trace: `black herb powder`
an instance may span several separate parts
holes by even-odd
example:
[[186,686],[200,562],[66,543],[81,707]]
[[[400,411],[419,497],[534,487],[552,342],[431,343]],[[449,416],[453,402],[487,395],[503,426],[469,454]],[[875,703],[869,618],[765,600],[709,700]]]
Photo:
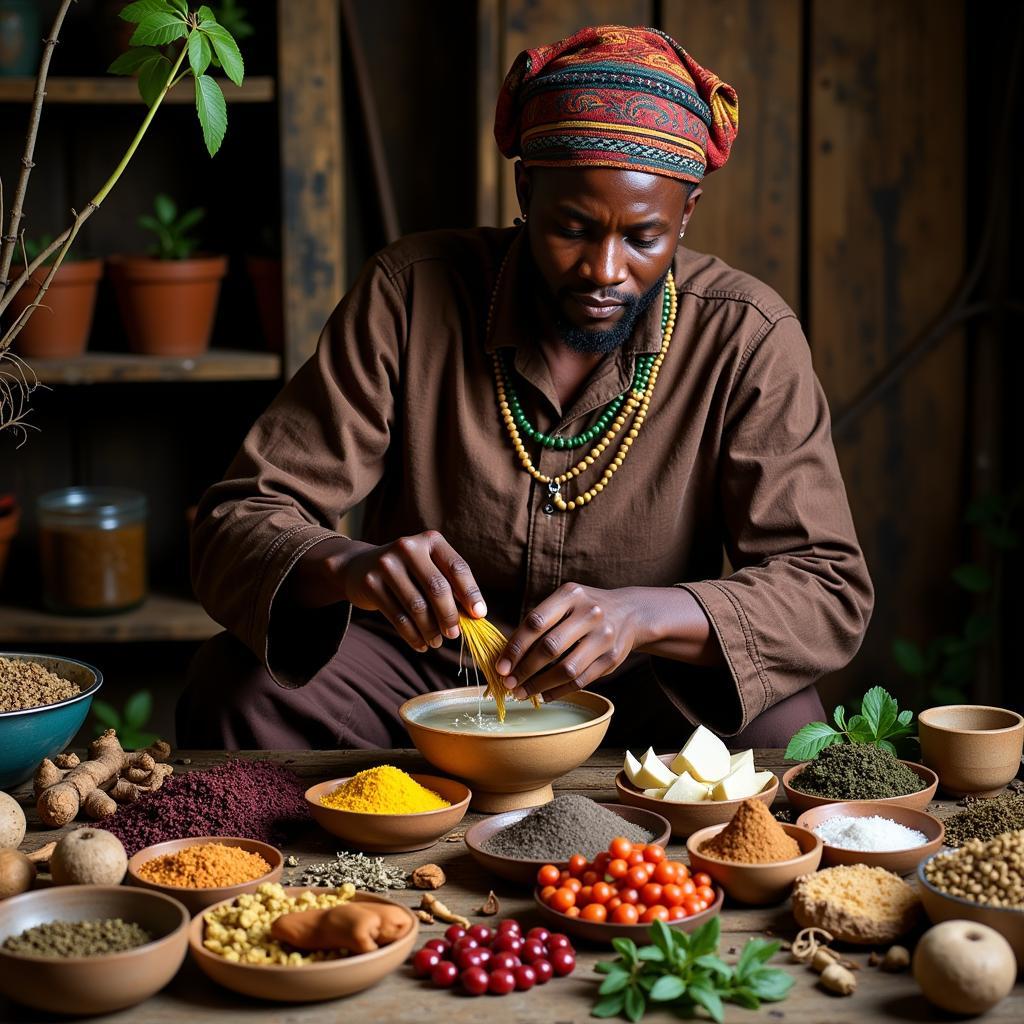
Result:
[[926,787],[921,778],[889,752],[870,744],[837,744],[824,749],[800,771],[790,784],[792,788],[807,794],[834,800],[870,800],[901,796],[920,791]]

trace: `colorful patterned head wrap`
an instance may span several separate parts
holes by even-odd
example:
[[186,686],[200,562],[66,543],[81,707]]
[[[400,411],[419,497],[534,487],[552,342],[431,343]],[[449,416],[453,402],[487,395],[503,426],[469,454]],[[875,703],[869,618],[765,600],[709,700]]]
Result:
[[736,90],[702,67],[666,33],[649,28],[612,25],[585,28],[565,40],[520,53],[506,76],[497,104],[494,132],[500,150],[505,157],[521,157],[526,166],[597,166],[646,171],[697,184],[705,174],[724,166],[738,130],[738,100]]

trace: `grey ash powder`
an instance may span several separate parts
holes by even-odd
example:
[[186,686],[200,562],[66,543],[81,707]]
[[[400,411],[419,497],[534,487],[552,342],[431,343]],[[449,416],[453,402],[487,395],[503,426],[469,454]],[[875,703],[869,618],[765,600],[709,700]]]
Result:
[[546,805],[541,806],[519,821],[492,836],[483,846],[487,852],[501,856],[533,860],[566,861],[574,854],[581,853],[590,859],[607,848],[613,838],[623,836],[635,843],[650,843],[654,836],[586,797],[575,795],[560,795]]

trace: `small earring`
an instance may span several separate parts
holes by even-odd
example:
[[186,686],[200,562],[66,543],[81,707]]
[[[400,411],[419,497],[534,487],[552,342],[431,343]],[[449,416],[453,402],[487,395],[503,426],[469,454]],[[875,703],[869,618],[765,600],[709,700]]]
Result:
[[514,217],[513,222],[514,226],[521,226],[525,225],[527,216],[524,212],[521,217]]
[[683,229],[679,234],[679,239],[681,240],[684,238],[685,234],[685,229]]

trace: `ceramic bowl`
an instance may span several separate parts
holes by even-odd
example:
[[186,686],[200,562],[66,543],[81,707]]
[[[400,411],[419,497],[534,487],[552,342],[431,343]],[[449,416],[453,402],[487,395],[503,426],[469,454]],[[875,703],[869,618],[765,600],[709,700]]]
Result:
[[925,912],[933,924],[955,919],[968,921],[989,926],[999,932],[1009,943],[1016,957],[1019,972],[1024,971],[1024,910],[988,906],[944,893],[929,882],[925,874],[925,867],[932,858],[942,854],[934,854],[919,864],[917,873],[918,889]]
[[386,814],[364,813],[334,809],[321,805],[320,798],[346,782],[348,778],[332,779],[313,786],[306,791],[305,798],[313,818],[329,833],[348,842],[353,848],[373,853],[394,853],[428,849],[462,820],[468,808],[472,794],[466,786],[457,781],[433,775],[413,774],[412,778],[450,803],[450,807],[431,811],[403,814]]
[[[188,932],[189,951],[201,970],[216,983],[235,992],[256,998],[284,1002],[309,1002],[339,998],[368,988],[399,967],[407,958],[415,946],[419,930],[419,922],[408,908],[379,896],[367,893],[357,893],[357,900],[387,904],[401,908],[409,917],[413,926],[404,937],[373,952],[307,964],[300,967],[249,964],[230,961],[204,948],[203,941],[206,926],[205,913],[194,918]],[[287,887],[285,893],[295,895],[307,891],[308,887]],[[228,900],[213,906],[207,912],[232,902]]]
[[[663,816],[670,822],[673,836],[683,839],[695,832],[713,825],[726,823],[732,819],[742,800],[686,802],[669,802],[644,796],[642,791],[627,779],[624,772],[620,771],[614,780],[619,799],[622,803],[650,810]],[[761,791],[752,798],[771,806],[778,792],[778,778],[774,776],[772,781]],[[675,758],[675,754],[659,755],[659,759],[667,765]]]
[[[129,884],[163,893],[180,901],[194,915],[212,904],[235,897],[240,894],[255,891],[260,884],[278,882],[282,876],[284,859],[281,851],[271,845],[247,838],[235,837],[206,836],[173,840],[149,846],[135,853],[128,861],[127,876]],[[140,876],[138,872],[142,865],[157,857],[177,853],[185,848],[213,843],[239,848],[260,855],[270,866],[270,871],[253,880],[235,885],[211,888],[192,888],[162,884],[149,881]]]
[[996,707],[977,705],[951,705],[927,709],[918,716],[918,724],[922,761],[938,774],[939,784],[946,793],[956,798],[969,794],[981,797],[995,797],[1019,771],[1024,740],[1024,717],[1014,712]]
[[812,831],[831,817],[868,817],[878,815],[925,834],[927,842],[921,846],[888,851],[862,851],[834,846],[825,842],[821,860],[824,866],[859,864],[880,867],[901,875],[913,872],[920,862],[939,850],[943,846],[944,826],[938,818],[921,810],[874,801],[851,801],[828,804],[806,811],[798,817],[796,824]]
[[0,652],[0,657],[37,663],[57,675],[79,685],[80,691],[78,695],[56,703],[28,709],[0,713],[0,789],[10,789],[30,778],[41,760],[51,758],[65,749],[78,731],[87,716],[93,698],[102,686],[103,678],[98,669],[82,661],[43,654]]
[[[534,860],[499,855],[486,850],[487,842],[497,833],[520,821],[530,813],[532,809],[524,808],[486,818],[476,823],[466,832],[465,843],[474,859],[490,872],[505,879],[531,887],[535,885],[538,869],[549,863],[556,863],[559,868],[567,868],[567,861]],[[625,821],[644,829],[653,836],[652,842],[665,847],[671,835],[669,823],[663,816],[641,808],[624,806],[617,804],[599,804],[604,808],[620,816]]]
[[[584,921],[576,917],[570,917],[544,904],[539,895],[539,889],[534,888],[534,905],[547,926],[553,931],[564,933],[591,943],[608,946],[616,938],[630,938],[639,946],[650,945],[649,924],[637,924],[633,925]],[[714,902],[707,910],[687,918],[667,923],[671,927],[690,933],[711,918],[720,913],[725,893],[720,887],[714,886],[716,897]]]
[[[935,772],[923,765],[907,761],[900,762],[920,777],[925,784],[924,788],[918,792],[896,797],[883,798],[872,802],[888,807],[899,806],[923,810],[934,797],[939,782]],[[793,788],[792,783],[798,774],[810,762],[802,762],[787,770],[782,777],[782,785],[790,804],[796,811],[801,812],[825,805],[848,801],[835,800],[803,793]]]
[[[138,1004],[164,987],[178,971],[187,950],[188,911],[180,902],[160,893],[121,886],[68,885],[37,890],[0,901],[0,992],[18,1003],[51,1013],[83,1015],[105,1014]],[[53,921],[77,921],[118,917],[140,925],[155,937],[152,941],[134,949],[99,956],[56,958],[18,954],[2,949],[3,940],[38,924]]]
[[725,828],[727,824],[718,824],[697,831],[689,837],[686,844],[692,872],[705,872],[724,889],[731,899],[750,905],[767,905],[780,903],[788,896],[797,877],[816,871],[822,858],[823,845],[820,839],[807,829],[796,825],[780,824],[784,831],[798,843],[801,853],[794,858],[772,863],[748,864],[725,861],[701,852],[701,847]]
[[452,690],[421,695],[406,702],[399,708],[399,713],[417,749],[433,764],[444,771],[466,780],[473,790],[472,808],[487,814],[540,805],[553,799],[552,782],[586,761],[599,746],[607,730],[614,707],[608,699],[595,693],[581,691],[561,699],[589,710],[594,717],[580,724],[542,732],[518,733],[474,733],[421,725],[416,718],[427,709],[477,698],[485,692],[485,687],[462,687]]

